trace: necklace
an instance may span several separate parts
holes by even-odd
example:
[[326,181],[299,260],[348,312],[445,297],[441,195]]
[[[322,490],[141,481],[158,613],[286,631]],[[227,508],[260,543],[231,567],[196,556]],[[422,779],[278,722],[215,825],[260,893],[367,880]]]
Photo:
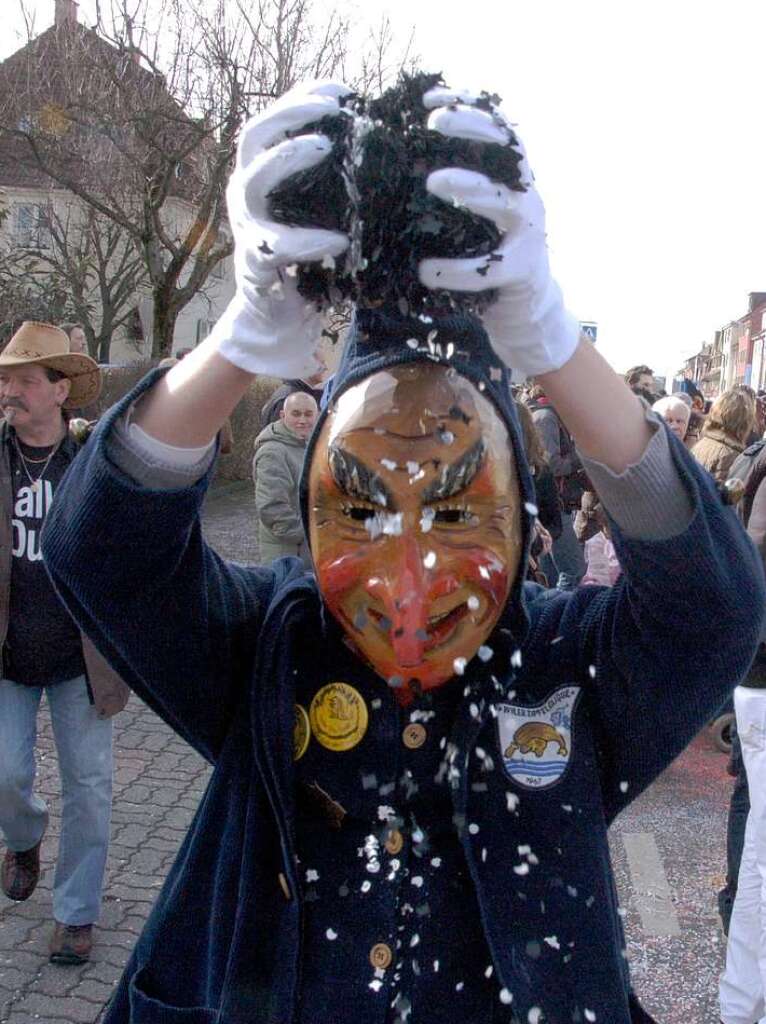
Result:
[[[22,452],[15,433],[14,432],[13,438],[16,451],[20,459],[26,475],[31,486],[31,491],[35,493],[40,490],[46,472],[53,458],[57,452],[64,438],[60,439],[44,459],[27,459]],[[30,472],[28,466],[42,463],[43,467],[37,477],[33,477]]]

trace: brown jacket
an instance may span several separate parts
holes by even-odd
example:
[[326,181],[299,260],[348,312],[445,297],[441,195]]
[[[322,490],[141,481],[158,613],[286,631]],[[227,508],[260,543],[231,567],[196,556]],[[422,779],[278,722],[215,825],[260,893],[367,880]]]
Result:
[[[0,652],[5,641],[8,629],[13,540],[12,525],[13,495],[9,446],[8,425],[3,421],[0,425]],[[129,688],[112,669],[90,641],[83,634],[82,639],[84,661],[95,708],[101,718],[111,717],[124,708],[129,696]],[[74,457],[78,449],[75,441],[68,437],[63,443],[63,447]]]
[[725,432],[715,429],[709,429],[692,450],[692,454],[702,466],[708,470],[718,483],[724,483],[728,478],[731,465],[737,457],[744,449],[744,445],[735,438]]

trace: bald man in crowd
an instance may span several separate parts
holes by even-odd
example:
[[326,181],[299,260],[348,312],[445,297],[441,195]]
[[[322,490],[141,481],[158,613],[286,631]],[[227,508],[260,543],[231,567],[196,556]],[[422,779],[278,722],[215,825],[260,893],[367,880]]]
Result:
[[304,392],[294,392],[287,397],[276,421],[267,425],[256,438],[253,468],[260,563],[265,564],[280,556],[291,555],[302,558],[307,568],[311,567],[299,506],[299,485],[307,442],[318,415],[318,406],[314,397]]

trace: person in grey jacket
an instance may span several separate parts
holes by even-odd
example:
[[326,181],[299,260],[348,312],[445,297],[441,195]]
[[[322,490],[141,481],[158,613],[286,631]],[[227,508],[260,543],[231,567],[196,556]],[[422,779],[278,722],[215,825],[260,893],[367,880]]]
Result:
[[257,520],[258,543],[261,563],[267,563],[278,557],[289,555],[301,557],[307,567],[311,566],[299,509],[298,493],[307,440],[317,419],[318,407],[315,398],[304,392],[295,392],[287,397],[278,419],[264,428],[254,442],[253,474]]

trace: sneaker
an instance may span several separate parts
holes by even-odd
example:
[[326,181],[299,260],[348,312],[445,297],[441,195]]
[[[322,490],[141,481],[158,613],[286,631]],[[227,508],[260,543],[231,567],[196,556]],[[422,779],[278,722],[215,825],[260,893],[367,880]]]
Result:
[[54,930],[49,943],[50,962],[55,964],[68,965],[82,964],[88,962],[92,947],[92,924],[82,925],[67,925],[54,921]]
[[3,891],[8,898],[15,901],[23,901],[29,898],[35,889],[40,877],[40,856],[41,840],[38,844],[26,851],[17,852],[6,850],[0,874]]

